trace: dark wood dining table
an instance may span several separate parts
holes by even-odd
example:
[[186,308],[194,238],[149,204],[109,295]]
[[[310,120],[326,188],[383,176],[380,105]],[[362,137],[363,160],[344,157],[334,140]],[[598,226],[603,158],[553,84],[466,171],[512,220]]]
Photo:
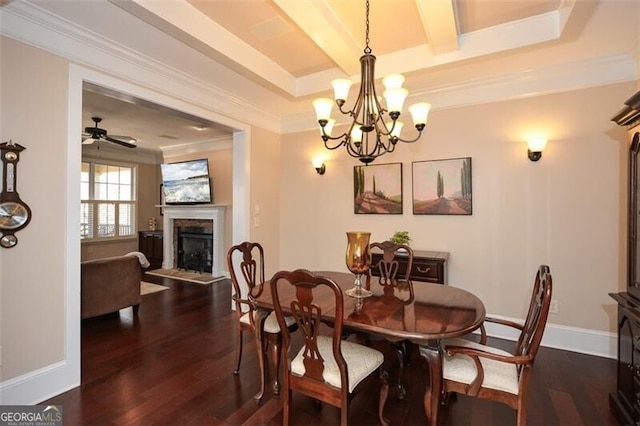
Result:
[[[379,286],[372,283],[373,295],[360,300],[344,295],[344,329],[373,335],[394,340],[406,339],[424,348],[420,353],[427,363],[429,374],[429,386],[425,389],[424,406],[428,424],[437,425],[442,386],[442,359],[443,353],[440,340],[464,335],[479,328],[485,317],[485,308],[481,300],[470,292],[449,285],[405,282],[393,288]],[[273,307],[268,281],[261,287],[256,287],[251,295],[258,308],[258,324],[262,323]],[[322,275],[335,281],[343,291],[354,287],[354,275],[350,273],[330,271],[313,271],[317,275]],[[256,337],[262,378],[261,390],[256,399],[261,399],[267,378],[262,338],[264,338],[257,327]],[[324,320],[331,322],[335,315],[335,309],[328,293],[326,301],[320,298],[315,301],[322,307]],[[287,294],[281,293],[282,302],[285,307]],[[408,287],[413,286],[413,298]]]

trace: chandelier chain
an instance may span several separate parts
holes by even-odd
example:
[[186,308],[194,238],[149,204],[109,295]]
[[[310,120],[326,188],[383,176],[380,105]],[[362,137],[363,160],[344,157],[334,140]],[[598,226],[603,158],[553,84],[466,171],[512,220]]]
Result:
[[369,46],[370,39],[369,38],[369,13],[370,7],[369,0],[367,0],[366,3],[366,18],[365,25],[366,23],[365,40],[365,47],[364,52],[365,54],[369,54],[371,53],[371,49]]

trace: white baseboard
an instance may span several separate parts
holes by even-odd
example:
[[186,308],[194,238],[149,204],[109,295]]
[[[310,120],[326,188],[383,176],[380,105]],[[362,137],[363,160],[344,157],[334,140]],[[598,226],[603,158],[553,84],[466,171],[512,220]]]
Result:
[[[557,324],[547,323],[541,346],[564,350],[608,358],[617,358],[617,335],[613,333],[587,329],[566,326]],[[500,338],[514,341],[518,339],[519,333],[514,329],[487,322],[485,326],[488,336]],[[520,319],[491,315],[493,317],[523,323]]]
[[51,365],[12,379],[6,381],[0,382],[0,405],[35,405],[76,387],[80,386],[80,376],[79,372],[71,371],[69,363],[62,361]]

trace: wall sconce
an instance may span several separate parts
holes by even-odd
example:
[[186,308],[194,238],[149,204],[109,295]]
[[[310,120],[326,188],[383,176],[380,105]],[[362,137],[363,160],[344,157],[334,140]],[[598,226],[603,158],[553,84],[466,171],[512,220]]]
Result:
[[542,157],[542,152],[545,148],[547,143],[546,139],[539,138],[536,138],[528,140],[528,158],[532,161],[537,161]]
[[312,161],[313,166],[319,175],[323,175],[326,171],[326,167],[322,159],[320,158],[314,158]]

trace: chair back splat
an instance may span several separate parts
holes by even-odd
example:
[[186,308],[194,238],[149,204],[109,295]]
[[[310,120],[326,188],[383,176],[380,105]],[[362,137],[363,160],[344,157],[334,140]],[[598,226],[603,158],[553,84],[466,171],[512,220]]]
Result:
[[[381,242],[374,242],[369,245],[370,251],[377,249],[382,250],[382,256],[378,262],[372,265],[369,271],[365,285],[366,289],[371,290],[372,282],[375,282],[374,271],[377,276],[377,282],[383,289],[384,294],[388,296],[398,296],[408,290],[408,297],[402,297],[403,303],[411,303],[414,299],[414,291],[412,282],[409,278],[412,269],[414,253],[410,246],[403,244],[398,244],[388,240]],[[396,355],[398,363],[398,369],[396,389],[398,399],[404,399],[406,395],[406,390],[404,384],[404,365],[409,363],[410,342],[406,340],[397,340],[390,343]],[[406,269],[402,274],[399,269],[400,265],[396,259],[396,255],[406,257]]]
[[[235,305],[236,325],[236,364],[233,373],[238,376],[242,359],[243,345],[243,332],[254,334],[256,330],[254,306],[248,294],[258,285],[262,285],[264,281],[264,252],[262,246],[258,243],[245,241],[240,244],[232,246],[227,253],[227,264],[233,288],[232,299]],[[246,288],[243,294],[243,287],[239,278],[241,278]],[[264,390],[262,388],[258,396],[262,397]],[[264,388],[264,384],[260,387]]]
[[[340,424],[346,426],[348,417],[348,405],[351,397],[367,384],[382,379],[382,387],[380,392],[379,419],[381,424],[386,425],[387,421],[382,417],[388,391],[386,376],[381,369],[384,359],[383,354],[377,350],[352,342],[342,340],[344,309],[343,293],[339,286],[332,280],[303,269],[292,271],[281,271],[275,274],[270,281],[270,289],[276,316],[282,330],[285,365],[283,377],[283,424],[288,426],[291,413],[291,394],[294,390],[312,398],[340,408]],[[292,331],[285,327],[285,316],[293,317],[297,325],[296,332],[301,333],[301,339],[295,339],[296,349],[292,337]]]

